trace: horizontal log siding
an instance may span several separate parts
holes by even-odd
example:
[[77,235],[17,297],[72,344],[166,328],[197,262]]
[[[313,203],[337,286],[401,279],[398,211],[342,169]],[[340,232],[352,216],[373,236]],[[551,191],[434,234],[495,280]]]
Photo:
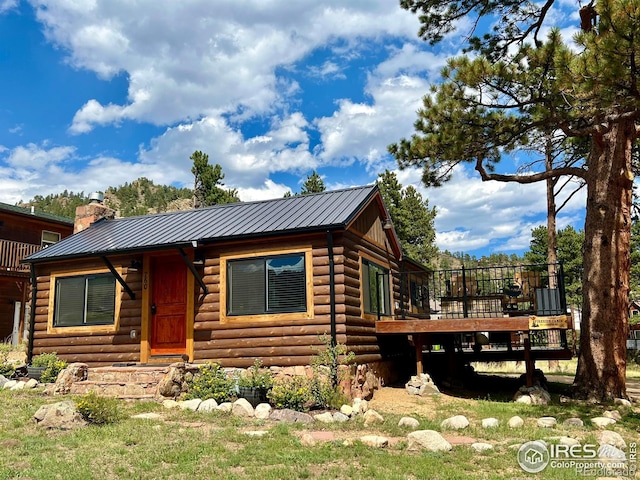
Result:
[[[83,362],[92,367],[124,362],[138,362],[140,358],[140,350],[142,275],[140,271],[128,271],[124,266],[122,276],[136,295],[136,300],[131,300],[125,290],[121,288],[121,305],[118,331],[114,333],[94,332],[93,331],[66,333],[61,329],[56,333],[47,333],[50,286],[50,274],[54,271],[83,271],[95,269],[106,269],[105,264],[99,260],[75,262],[68,261],[62,266],[53,267],[45,265],[36,265],[38,291],[36,297],[36,311],[34,335],[34,356],[43,353],[55,352],[67,362]],[[133,256],[110,260],[115,267],[130,265]],[[131,330],[136,330],[136,338],[131,338]],[[137,261],[142,259],[135,257]]]
[[[309,319],[300,318],[283,321],[243,321],[220,323],[220,295],[225,294],[227,288],[220,288],[220,255],[227,253],[235,255],[245,250],[249,253],[256,243],[237,244],[228,250],[224,249],[211,248],[206,252],[203,279],[209,291],[208,295],[196,299],[196,310],[194,328],[194,360],[198,362],[207,361],[214,361],[229,367],[247,367],[252,365],[256,358],[260,358],[265,366],[280,365],[308,365],[318,346],[323,345],[319,336],[330,333],[329,260],[325,234],[302,237],[299,242],[287,239],[286,243],[271,240],[268,245],[260,245],[276,252],[281,248],[290,248],[296,245],[312,247],[313,283],[313,318]],[[347,299],[345,296],[336,316],[338,330],[338,341],[346,343],[344,309]],[[346,286],[337,282],[336,293],[344,297],[346,291]],[[342,264],[339,253],[334,251],[336,262]]]

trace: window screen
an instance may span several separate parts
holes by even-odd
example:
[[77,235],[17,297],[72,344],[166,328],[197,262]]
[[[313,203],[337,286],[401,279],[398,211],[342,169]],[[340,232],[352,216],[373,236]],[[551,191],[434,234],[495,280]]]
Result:
[[54,320],[54,326],[73,326],[110,324],[114,322],[115,306],[115,278],[110,274],[91,275],[56,278],[56,286]]
[[243,315],[277,313],[288,313],[306,311],[306,285],[305,258],[304,254],[293,254],[237,260],[231,260],[227,262],[227,285],[228,289],[227,298],[227,315]]

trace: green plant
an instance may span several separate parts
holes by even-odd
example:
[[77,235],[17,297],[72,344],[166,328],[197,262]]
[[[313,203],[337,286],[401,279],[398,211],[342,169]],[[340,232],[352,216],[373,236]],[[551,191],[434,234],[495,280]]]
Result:
[[82,396],[77,403],[77,407],[78,411],[87,422],[97,425],[104,425],[114,423],[121,419],[123,415],[121,413],[117,399],[108,397],[101,397],[94,392],[90,392]]
[[45,353],[35,356],[32,360],[32,367],[44,367],[45,369],[42,373],[40,380],[43,383],[50,383],[55,382],[60,371],[61,371],[67,367],[67,362],[58,358],[56,351],[49,353]]
[[326,375],[315,373],[313,378],[309,379],[309,386],[312,399],[314,404],[317,408],[328,409],[338,409],[343,405],[350,402],[346,395],[341,390],[338,386],[334,386]]
[[212,398],[218,403],[226,401],[232,397],[234,384],[233,380],[229,378],[224,370],[219,364],[210,362],[198,367],[198,371],[191,380],[187,381],[188,389],[185,398],[192,399],[198,398],[204,400]]
[[321,366],[329,369],[329,377],[334,387],[337,387],[340,380],[340,367],[349,365],[355,361],[355,354],[347,349],[346,345],[338,343],[334,344],[331,338],[325,334],[319,337],[323,344],[323,347],[315,347],[316,354],[312,359],[311,364],[314,370],[319,370]]
[[285,377],[275,380],[272,388],[268,394],[268,398],[277,409],[287,408],[299,411],[305,411],[308,405],[312,400],[311,391],[307,378],[297,376],[295,377]]
[[273,387],[273,376],[270,370],[262,367],[262,362],[258,359],[256,359],[253,365],[239,375],[237,382],[238,387],[243,387],[268,390]]
[[10,344],[0,343],[0,374],[8,378],[12,376],[15,372],[15,368],[13,364],[8,360],[8,354],[12,351],[12,347]]

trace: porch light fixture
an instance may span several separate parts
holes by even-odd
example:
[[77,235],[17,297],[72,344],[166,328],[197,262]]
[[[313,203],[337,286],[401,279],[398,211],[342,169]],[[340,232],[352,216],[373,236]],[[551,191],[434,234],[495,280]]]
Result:
[[384,230],[389,230],[393,228],[393,224],[390,218],[386,218],[382,223],[382,226]]
[[142,267],[142,262],[138,260],[132,260],[130,266],[128,267],[128,271],[135,272],[135,271],[139,271]]

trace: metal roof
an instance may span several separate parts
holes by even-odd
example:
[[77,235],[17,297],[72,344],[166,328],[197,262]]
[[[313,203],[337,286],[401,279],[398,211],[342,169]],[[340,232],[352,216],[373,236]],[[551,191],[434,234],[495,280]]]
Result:
[[205,243],[221,240],[247,238],[306,231],[316,231],[328,229],[344,229],[378,192],[378,187],[374,185],[264,201],[241,202],[185,211],[98,221],[86,229],[40,251],[26,258],[25,263],[33,263],[54,259],[104,255],[180,246],[192,246],[192,242]]
[[0,202],[0,209],[5,211],[31,217],[34,217],[41,220],[45,220],[68,225],[73,225],[74,221],[71,219],[58,215],[51,214],[47,212],[38,211],[36,210],[32,211],[30,208],[26,208],[8,204]]

